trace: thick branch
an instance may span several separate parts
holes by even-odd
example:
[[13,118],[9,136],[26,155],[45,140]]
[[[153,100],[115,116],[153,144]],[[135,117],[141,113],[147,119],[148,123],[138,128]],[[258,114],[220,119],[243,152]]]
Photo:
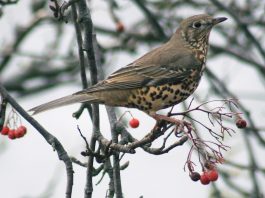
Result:
[[56,149],[59,159],[61,160],[65,163],[67,175],[67,177],[66,198],[70,198],[72,193],[73,179],[73,169],[71,160],[67,153],[57,138],[55,137],[47,131],[32,117],[10,96],[4,87],[0,84],[0,92],[1,94],[12,107],[25,119],[38,131],[53,148],[55,151]]
[[[97,81],[97,69],[94,51],[93,46],[93,24],[91,18],[90,12],[88,8],[85,0],[81,0],[76,3],[78,12],[79,14],[79,21],[78,21],[82,27],[84,31],[84,40],[82,46],[86,53],[88,62],[89,63],[90,75],[91,83],[96,85]],[[99,110],[98,105],[93,104],[95,105],[92,105],[92,112],[93,118],[92,116],[93,126],[93,132],[90,143],[90,149],[94,152],[96,144],[96,140],[95,136],[99,133]],[[87,176],[87,180],[85,192],[85,197],[88,198],[92,197],[93,187],[92,176],[93,178],[93,166],[94,156],[90,154],[88,161]]]
[[[117,198],[121,198],[123,197],[122,192],[121,180],[120,171],[120,166],[119,153],[117,152],[116,151],[113,155],[113,172],[114,182],[114,186],[116,197]],[[111,134],[112,140],[114,143],[118,143],[118,133],[116,129],[116,125],[117,121],[116,115],[113,107],[110,107],[106,106],[106,108],[108,115],[110,123],[111,129]]]

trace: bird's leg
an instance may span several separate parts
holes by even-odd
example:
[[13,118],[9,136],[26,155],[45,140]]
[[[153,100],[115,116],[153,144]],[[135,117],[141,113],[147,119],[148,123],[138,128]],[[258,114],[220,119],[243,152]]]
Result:
[[158,122],[163,120],[167,122],[175,124],[178,128],[181,127],[179,128],[183,128],[186,127],[190,132],[192,129],[192,127],[190,123],[184,120],[181,120],[174,118],[159,114],[158,114],[154,113],[156,114],[151,114],[151,118],[152,117]]
[[159,121],[163,120],[174,124],[179,125],[183,124],[183,120],[178,120],[174,118],[169,117],[164,115],[159,114],[155,114],[151,116],[157,121]]

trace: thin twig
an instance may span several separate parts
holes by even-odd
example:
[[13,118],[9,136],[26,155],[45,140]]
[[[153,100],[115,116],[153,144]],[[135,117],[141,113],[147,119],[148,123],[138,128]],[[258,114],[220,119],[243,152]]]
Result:
[[158,18],[156,18],[152,12],[148,9],[144,2],[145,1],[139,0],[134,0],[134,1],[139,7],[147,17],[150,22],[150,23],[154,28],[158,34],[158,37],[162,38],[162,40],[168,39],[167,38],[166,34],[165,34],[163,29],[158,22]]
[[264,61],[265,59],[265,51],[262,47],[260,43],[260,41],[258,41],[250,31],[247,25],[244,23],[242,21],[238,14],[231,9],[231,7],[225,6],[224,3],[222,3],[217,0],[211,0],[212,3],[216,6],[222,10],[226,11],[229,14],[233,17],[237,24],[245,34],[247,38],[249,38],[257,48],[261,55],[262,55],[263,59]]

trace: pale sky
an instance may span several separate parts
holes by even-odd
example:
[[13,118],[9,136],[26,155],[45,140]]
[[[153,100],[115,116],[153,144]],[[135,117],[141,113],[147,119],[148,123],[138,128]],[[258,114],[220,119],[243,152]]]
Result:
[[[59,161],[57,155],[36,130],[33,129],[24,119],[23,123],[28,127],[28,134],[20,139],[12,141],[5,137],[0,136],[0,181],[1,197],[9,198],[38,197],[49,188],[52,192],[51,198],[64,197],[66,182],[65,168],[63,162]],[[128,168],[121,172],[123,193],[126,198],[133,198],[142,196],[146,198],[159,198],[163,197],[172,198],[179,197],[194,198],[206,198],[209,192],[210,185],[206,186],[191,181],[188,175],[183,169],[190,146],[186,144],[173,150],[167,154],[159,156],[150,155],[137,148],[137,154],[132,155],[126,154],[121,164],[129,160],[130,164]],[[247,93],[264,97],[264,88],[258,80],[257,73],[251,68],[228,57],[221,56],[217,59],[208,61],[208,66],[223,79],[229,80],[229,88],[242,98],[242,102],[254,111],[252,117],[260,127],[264,124],[265,103],[261,100],[251,100],[243,96]],[[78,109],[78,104],[46,112],[33,117],[51,133],[58,138],[70,156],[74,156],[85,163],[86,159],[79,153],[85,150],[85,144],[78,134],[77,125],[88,138],[92,131],[92,125],[88,117],[85,113],[78,121],[71,117],[72,113]],[[29,17],[26,6],[30,0],[20,1],[18,5],[8,7],[0,21],[0,45],[7,43],[13,37],[10,33],[11,27],[15,24],[26,24]],[[25,109],[29,109],[37,105],[80,90],[82,86],[72,85],[65,85],[54,89],[39,93],[31,97],[27,97],[17,100]],[[227,138],[225,143],[232,147],[225,153],[225,157],[241,162],[247,162],[246,155],[242,145],[242,132],[238,131],[232,138]],[[107,63],[112,67],[106,70],[107,74],[129,63],[149,50],[147,46],[142,46],[134,57],[123,53],[119,56],[108,57]],[[136,129],[129,129],[136,138],[142,138],[153,126],[155,121],[139,110],[130,110],[140,121],[140,127]],[[73,197],[83,197],[84,188],[86,177],[86,169],[74,164],[74,176]],[[92,14],[94,23],[113,27],[112,23],[105,14],[107,10],[102,0],[92,6],[95,10]],[[33,35],[33,41],[24,48],[37,52],[41,52],[43,45],[41,40],[44,35],[51,39],[52,34],[46,34],[52,31],[48,28]],[[124,23],[128,25],[142,17],[135,7],[124,4],[124,12],[119,14],[124,19]],[[102,182],[94,188],[94,197],[104,197],[108,186],[108,176],[106,175]],[[110,134],[107,117],[103,106],[101,106],[101,130],[104,135],[109,138]],[[235,169],[232,173],[236,180],[246,189],[250,188],[246,180],[250,176]],[[19,62],[15,61],[13,68],[0,75],[3,80],[21,69]],[[205,97],[207,90],[207,82],[203,79],[196,93]],[[213,36],[220,43],[222,40],[217,33],[213,32],[209,42],[213,42]],[[111,42],[108,37],[98,37],[99,42]],[[255,152],[264,157],[264,152],[255,146]],[[224,186],[221,179],[217,181],[226,191],[230,186]],[[101,178],[99,176],[93,179],[95,183]],[[134,17],[126,17],[128,13],[132,13]],[[264,177],[259,180],[265,185]],[[123,107],[120,111],[127,111]],[[192,12],[188,15],[198,14]],[[21,61],[27,62],[27,58]],[[226,168],[224,164],[220,166]]]

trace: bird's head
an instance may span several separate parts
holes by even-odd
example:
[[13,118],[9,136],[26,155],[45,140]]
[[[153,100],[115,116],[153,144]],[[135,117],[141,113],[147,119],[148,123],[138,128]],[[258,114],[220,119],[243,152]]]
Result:
[[211,30],[213,26],[226,20],[228,18],[223,17],[213,18],[213,17],[206,14],[202,14],[200,15],[196,15],[188,18],[182,21],[178,30],[177,30],[180,34],[183,39],[194,47],[199,47],[197,46],[193,46],[198,44],[201,42],[208,42],[208,38]]

